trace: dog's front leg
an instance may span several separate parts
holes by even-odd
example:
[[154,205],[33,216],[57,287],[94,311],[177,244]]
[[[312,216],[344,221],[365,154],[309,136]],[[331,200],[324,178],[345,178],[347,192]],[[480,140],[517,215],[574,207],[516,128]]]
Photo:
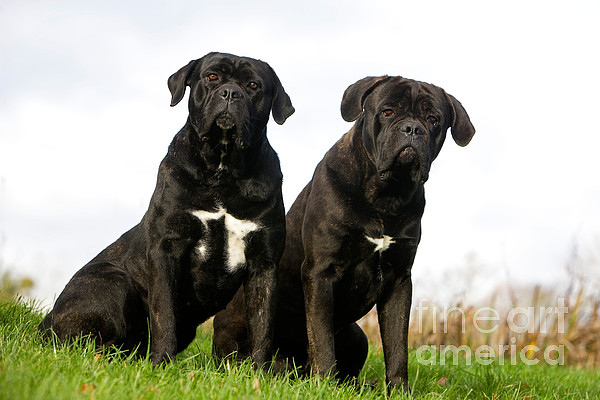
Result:
[[248,317],[248,323],[250,347],[253,360],[258,367],[263,367],[270,361],[273,354],[273,334],[276,292],[277,290],[277,273],[275,264],[271,261],[261,262],[257,260],[248,262],[248,276],[244,285],[244,296],[246,300],[246,314]]
[[401,386],[405,392],[410,393],[408,378],[408,332],[412,294],[412,283],[409,268],[405,274],[396,278],[394,282],[386,291],[377,303],[377,308],[386,368],[386,381],[391,388]]
[[302,266],[302,279],[305,297],[305,305],[307,332],[308,337],[309,357],[308,364],[313,373],[317,373],[320,375],[335,374],[336,370],[335,363],[335,345],[334,341],[333,306],[333,283],[331,277],[327,273],[312,265],[305,260]]
[[150,325],[151,353],[151,361],[153,365],[158,365],[164,362],[168,362],[175,356],[177,347],[175,311],[174,308],[176,297],[175,287],[177,279],[175,265],[169,256],[163,254],[161,257],[155,257],[149,256],[151,271],[149,280],[148,298]]

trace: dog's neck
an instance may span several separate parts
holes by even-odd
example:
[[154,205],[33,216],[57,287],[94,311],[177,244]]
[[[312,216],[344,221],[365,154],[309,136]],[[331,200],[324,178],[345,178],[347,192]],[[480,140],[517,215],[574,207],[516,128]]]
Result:
[[277,156],[270,146],[266,137],[266,128],[255,139],[247,149],[240,153],[243,168],[238,164],[219,165],[220,159],[211,154],[206,154],[206,145],[190,124],[186,124],[174,138],[163,163],[170,166],[168,173],[184,175],[188,181],[197,186],[203,186],[220,194],[219,197],[237,196],[256,201],[264,201],[281,187],[282,177]]
[[212,180],[243,179],[252,176],[259,162],[258,158],[266,140],[266,126],[261,133],[252,134],[252,141],[248,147],[243,149],[234,144],[228,146],[219,139],[219,146],[215,146],[213,142],[205,139],[203,135],[197,132],[189,120],[174,140],[171,146],[180,159],[185,160],[188,167],[195,172],[198,180]]

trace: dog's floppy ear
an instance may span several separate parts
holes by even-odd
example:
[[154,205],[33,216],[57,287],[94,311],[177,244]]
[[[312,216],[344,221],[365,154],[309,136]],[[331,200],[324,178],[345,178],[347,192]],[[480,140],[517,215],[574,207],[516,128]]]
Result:
[[272,109],[271,109],[274,121],[281,126],[285,122],[288,117],[292,115],[296,111],[292,104],[289,95],[285,91],[277,75],[273,69],[269,67],[272,73],[273,78],[274,82],[274,92],[272,104]]
[[388,76],[381,76],[379,77],[366,77],[349,86],[344,93],[341,104],[341,113],[344,120],[348,122],[352,122],[359,118],[363,110],[364,101],[369,94],[374,90],[378,83],[388,78]]
[[471,122],[469,117],[466,111],[460,102],[456,98],[449,94],[445,93],[452,113],[451,133],[454,140],[458,145],[463,147],[468,145],[475,133],[475,129]]
[[196,65],[201,59],[196,59],[198,60],[193,60],[173,74],[168,78],[168,87],[171,93],[172,97],[170,106],[172,107],[176,105],[183,99],[185,92],[187,86],[189,86],[188,78]]

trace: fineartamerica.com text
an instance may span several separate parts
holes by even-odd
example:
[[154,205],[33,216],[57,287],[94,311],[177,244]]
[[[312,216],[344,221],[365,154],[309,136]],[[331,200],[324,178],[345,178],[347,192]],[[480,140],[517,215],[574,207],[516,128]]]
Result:
[[423,365],[448,364],[458,365],[459,359],[464,359],[468,365],[474,362],[479,364],[488,365],[497,360],[500,365],[521,363],[533,365],[542,361],[549,365],[564,365],[564,345],[549,345],[542,348],[538,347],[535,341],[527,341],[519,346],[517,336],[530,335],[534,337],[546,334],[550,331],[564,335],[566,316],[568,312],[564,298],[559,298],[556,307],[516,307],[508,311],[505,318],[501,317],[500,313],[492,307],[485,307],[466,313],[461,307],[440,308],[432,304],[426,299],[421,299],[415,309],[416,327],[419,335],[427,331],[434,333],[441,329],[444,334],[448,334],[448,322],[452,321],[452,329],[455,334],[459,323],[463,334],[467,333],[467,323],[472,324],[471,336],[475,331],[489,338],[491,334],[502,328],[503,343],[492,345],[488,342],[477,347],[464,345],[422,345],[417,348],[417,361]]

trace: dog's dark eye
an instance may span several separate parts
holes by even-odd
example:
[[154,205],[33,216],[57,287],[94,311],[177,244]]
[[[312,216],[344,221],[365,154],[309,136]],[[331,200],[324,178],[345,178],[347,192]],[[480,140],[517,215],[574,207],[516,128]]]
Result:
[[437,118],[434,116],[428,116],[427,118],[428,122],[435,126],[437,126],[439,122]]
[[248,85],[249,88],[254,89],[258,89],[259,86],[258,85],[256,82],[250,82]]
[[206,79],[208,80],[206,81],[217,81],[219,78],[217,74],[212,73],[208,75]]
[[395,116],[395,112],[394,111],[390,109],[387,109],[382,112],[382,115],[387,118]]

